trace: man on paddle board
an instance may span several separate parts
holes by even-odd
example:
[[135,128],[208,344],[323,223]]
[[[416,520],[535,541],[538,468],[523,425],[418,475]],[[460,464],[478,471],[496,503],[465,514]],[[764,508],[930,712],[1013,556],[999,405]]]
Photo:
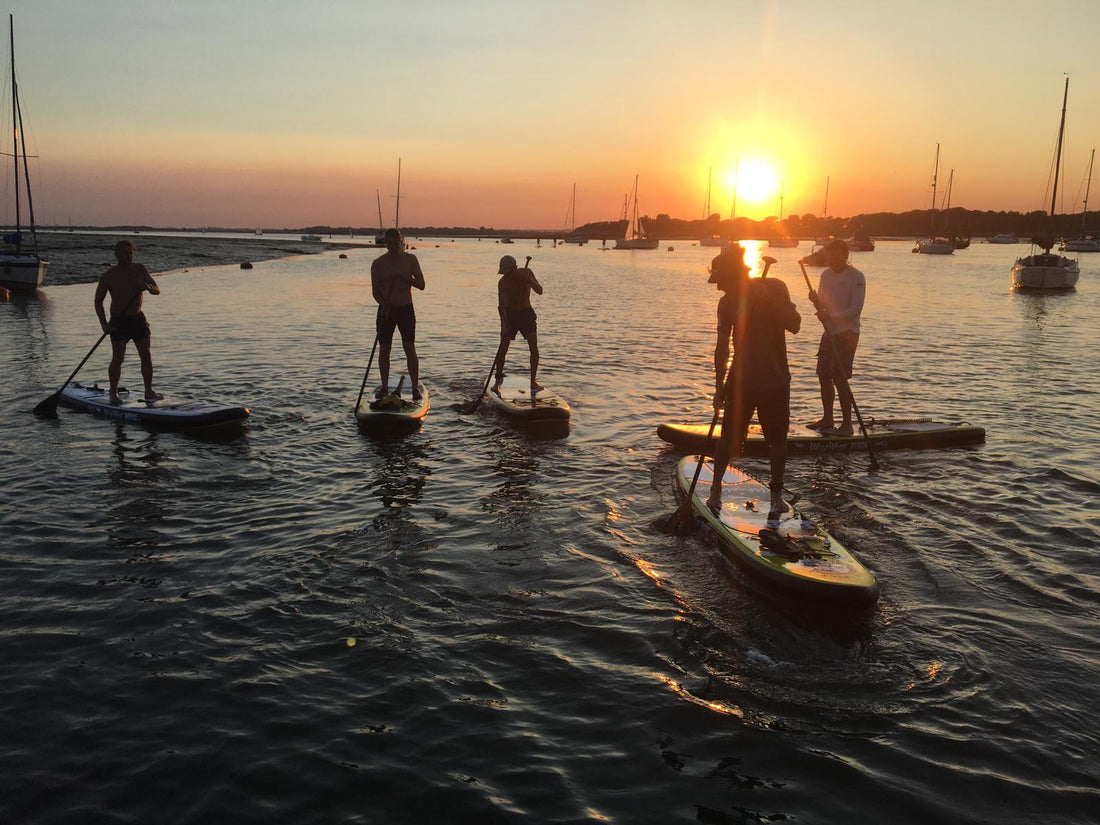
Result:
[[[153,390],[153,366],[151,356],[151,333],[149,324],[142,310],[143,292],[159,295],[160,289],[144,265],[134,262],[136,247],[130,240],[121,240],[115,244],[116,264],[105,271],[100,277],[95,294],[94,304],[103,332],[110,335],[112,346],[112,358],[108,370],[110,386],[109,397],[111,403],[120,404],[118,386],[128,341],[133,340],[140,359],[146,401],[155,401],[164,397]],[[110,320],[105,316],[104,299],[110,294]]]
[[501,321],[500,341],[494,389],[499,389],[504,377],[504,364],[510,343],[518,333],[523,335],[528,344],[530,355],[530,385],[532,395],[545,388],[535,380],[539,363],[539,352],[537,336],[537,316],[530,302],[531,290],[541,296],[545,290],[528,267],[519,268],[513,255],[505,255],[500,259],[498,273],[502,276],[498,282],[498,310]]
[[[860,317],[864,304],[866,287],[864,274],[849,264],[849,246],[844,240],[834,239],[824,249],[827,267],[822,271],[817,290],[810,293],[810,297],[825,328],[818,348],[816,369],[819,380],[823,411],[821,419],[807,426],[828,435],[853,436],[852,414],[853,401],[850,389],[846,380],[852,377],[854,358],[860,335]],[[834,396],[839,398],[842,420],[840,426],[834,426],[833,409]]]
[[411,383],[413,401],[420,401],[419,364],[415,343],[416,320],[412,300],[412,287],[425,290],[425,280],[416,256],[405,251],[402,236],[397,228],[386,229],[384,240],[387,251],[373,261],[371,268],[372,295],[378,304],[376,323],[379,349],[380,397],[388,395],[388,386],[392,340],[395,329],[399,330],[407,362],[407,370]]
[[[742,456],[751,416],[756,412],[769,448],[770,468],[770,494],[769,521],[777,519],[787,506],[782,499],[790,415],[790,372],[787,359],[785,333],[800,331],[801,319],[784,282],[768,278],[749,279],[750,268],[744,262],[744,248],[734,245],[713,259],[708,283],[715,283],[723,295],[718,304],[717,341],[714,356],[715,378],[715,408],[724,407],[722,431],[714,456],[714,479],[706,505],[716,512],[721,509],[722,478],[731,458]],[[727,376],[725,370],[733,338],[734,360]]]

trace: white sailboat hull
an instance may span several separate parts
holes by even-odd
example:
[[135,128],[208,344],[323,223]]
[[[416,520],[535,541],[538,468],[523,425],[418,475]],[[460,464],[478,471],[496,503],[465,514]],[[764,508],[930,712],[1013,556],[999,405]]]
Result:
[[11,289],[32,290],[38,289],[44,281],[49,263],[32,255],[22,254],[0,254],[0,285]]
[[1079,265],[1077,261],[1053,254],[1037,254],[1023,257],[1017,260],[1011,271],[1013,288],[1022,289],[1041,289],[1046,290],[1069,289],[1075,286],[1079,277]]
[[1063,242],[1061,249],[1068,252],[1100,252],[1100,239],[1088,237],[1088,238],[1069,239]]
[[954,243],[947,241],[927,241],[918,243],[918,252],[921,254],[933,254],[942,255],[953,254],[955,247]]
[[795,248],[799,247],[800,239],[791,237],[785,236],[771,239],[767,242],[769,247],[780,248]]
[[658,248],[660,243],[660,239],[640,238],[623,238],[617,239],[614,248],[626,250],[653,250]]

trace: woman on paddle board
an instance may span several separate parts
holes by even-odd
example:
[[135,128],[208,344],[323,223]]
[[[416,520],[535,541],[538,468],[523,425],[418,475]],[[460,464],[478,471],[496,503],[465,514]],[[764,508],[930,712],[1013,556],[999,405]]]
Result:
[[[708,283],[715,283],[724,296],[719,300],[717,338],[714,357],[715,375],[715,408],[723,407],[723,426],[714,457],[714,477],[707,504],[714,512],[721,509],[722,478],[732,456],[741,457],[751,417],[756,412],[769,448],[771,498],[768,517],[769,527],[788,508],[782,497],[790,416],[790,372],[787,359],[785,332],[796,333],[800,330],[801,319],[784,282],[765,278],[749,279],[750,267],[744,264],[744,248],[736,244],[714,258]],[[731,337],[734,345],[734,357],[728,376],[725,369],[729,359]]]

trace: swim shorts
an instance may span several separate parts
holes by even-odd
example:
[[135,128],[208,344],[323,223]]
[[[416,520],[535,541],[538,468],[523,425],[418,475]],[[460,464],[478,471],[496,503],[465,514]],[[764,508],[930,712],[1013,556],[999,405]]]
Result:
[[123,343],[132,340],[136,343],[142,342],[150,338],[150,327],[143,312],[132,315],[111,316],[110,323],[111,329],[110,335],[112,342],[119,342]]

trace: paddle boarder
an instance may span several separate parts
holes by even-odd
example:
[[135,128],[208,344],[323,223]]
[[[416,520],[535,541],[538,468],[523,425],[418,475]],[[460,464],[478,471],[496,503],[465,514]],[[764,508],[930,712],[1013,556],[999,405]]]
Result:
[[[145,401],[156,401],[164,397],[153,390],[153,367],[151,355],[151,333],[149,324],[142,310],[143,291],[158,296],[161,291],[145,266],[134,261],[136,247],[130,240],[119,240],[115,246],[116,264],[105,271],[100,277],[95,294],[94,307],[104,333],[110,335],[112,346],[112,358],[108,370],[109,384],[109,399],[112,404],[121,404],[118,389],[122,366],[128,342],[132,340],[139,355],[144,386]],[[104,299],[110,294],[110,320],[105,316]]]
[[389,394],[389,374],[392,340],[395,329],[399,330],[407,362],[413,401],[420,401],[419,364],[415,343],[416,320],[412,300],[412,288],[425,290],[425,279],[416,256],[405,251],[402,237],[399,229],[391,228],[384,233],[386,252],[374,260],[371,266],[372,295],[378,304],[376,323],[379,351],[379,368],[381,385],[377,394],[380,399]]
[[508,254],[500,259],[498,272],[501,276],[498,282],[498,310],[501,322],[500,340],[496,370],[495,390],[499,390],[504,376],[504,365],[510,342],[515,339],[517,333],[522,334],[528,345],[530,354],[530,384],[532,396],[545,388],[536,379],[540,356],[537,337],[537,315],[530,302],[531,290],[541,296],[545,290],[528,267],[519,268],[516,259]]
[[[788,366],[785,334],[800,331],[801,319],[784,282],[768,278],[749,279],[750,267],[744,263],[744,247],[733,245],[713,259],[708,283],[714,283],[723,294],[718,305],[717,341],[714,356],[715,380],[715,409],[723,408],[722,434],[714,454],[714,479],[706,505],[716,512],[721,510],[722,477],[732,457],[741,458],[751,416],[756,412],[769,448],[770,470],[768,527],[788,508],[782,498],[790,414],[790,392],[791,374]],[[731,340],[734,348],[734,360],[726,376]]]
[[[854,358],[860,335],[860,317],[864,305],[866,288],[864,273],[849,264],[849,245],[844,241],[836,238],[824,248],[826,267],[821,274],[817,290],[810,292],[810,299],[817,311],[816,315],[823,323],[824,329],[819,345],[816,370],[819,380],[823,414],[821,418],[808,426],[826,435],[851,436],[854,432],[852,422],[853,397],[846,379],[852,378]],[[839,398],[842,420],[839,426],[834,426],[833,407],[835,398]]]

